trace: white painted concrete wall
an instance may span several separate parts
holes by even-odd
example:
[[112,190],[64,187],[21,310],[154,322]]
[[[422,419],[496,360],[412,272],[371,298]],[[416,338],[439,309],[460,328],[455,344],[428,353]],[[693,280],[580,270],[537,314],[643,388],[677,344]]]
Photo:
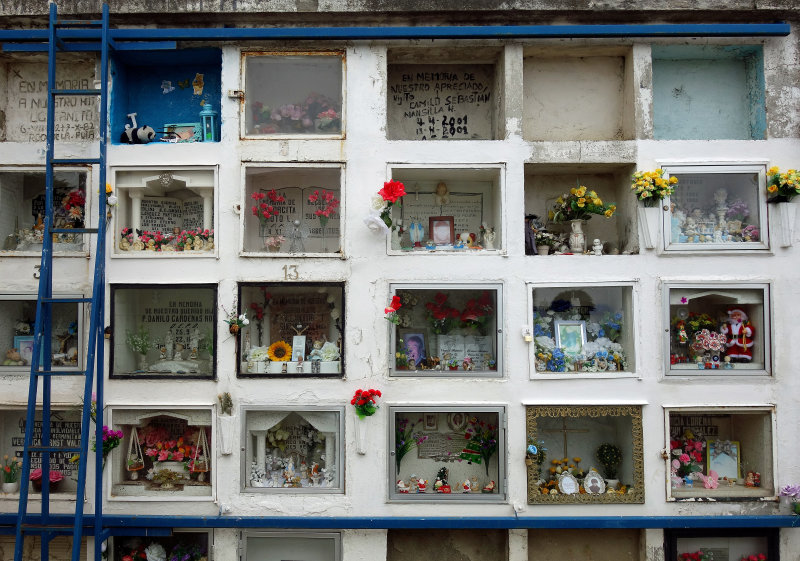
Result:
[[[648,139],[652,126],[646,44],[634,44],[636,140],[617,142],[568,141],[525,142],[521,137],[523,52],[517,44],[504,50],[506,140],[432,143],[386,141],[386,45],[360,41],[347,46],[347,103],[350,108],[346,140],[238,141],[238,101],[222,97],[222,142],[214,144],[115,146],[109,148],[110,166],[207,164],[219,166],[217,259],[109,260],[108,283],[219,283],[219,306],[234,309],[237,281],[284,281],[283,264],[297,265],[301,281],[346,281],[346,379],[300,383],[292,379],[236,379],[235,344],[220,316],[218,326],[218,381],[106,381],[108,404],[158,406],[213,405],[219,392],[230,391],[236,405],[345,405],[356,388],[367,386],[382,389],[384,404],[506,404],[508,416],[508,502],[501,504],[392,504],[387,502],[387,407],[370,419],[368,454],[357,455],[353,438],[354,414],[346,414],[345,495],[256,495],[239,493],[240,446],[230,456],[216,456],[216,502],[191,503],[192,515],[217,514],[225,504],[233,515],[344,516],[514,516],[513,505],[526,505],[524,402],[614,404],[633,401],[644,403],[645,505],[523,506],[520,516],[668,516],[778,513],[778,503],[667,503],[665,464],[660,454],[666,443],[663,406],[776,405],[777,417],[777,485],[800,482],[800,463],[795,428],[800,422],[796,401],[800,385],[788,338],[795,332],[800,298],[797,276],[798,245],[750,255],[660,256],[654,250],[631,256],[537,258],[524,256],[523,233],[524,164],[545,161],[574,164],[630,161],[638,169],[652,169],[664,160],[690,162],[762,162],[786,168],[798,165],[800,142],[796,135],[762,141],[695,141],[661,142]],[[459,255],[440,260],[407,255],[387,257],[384,239],[371,234],[360,221],[368,212],[369,197],[381,187],[389,163],[479,165],[499,162],[505,164],[506,255]],[[504,286],[504,371],[502,379],[475,380],[388,378],[390,325],[382,317],[390,282],[502,282]],[[661,314],[661,284],[663,280],[772,282],[774,359],[773,377],[699,380],[664,379],[661,336],[667,320]],[[520,327],[531,322],[526,284],[577,281],[633,281],[637,286],[636,353],[640,377],[616,380],[530,380],[529,348],[520,335]],[[233,208],[242,202],[241,161],[266,162],[346,162],[342,201],[344,259],[239,259],[239,218]],[[33,270],[39,259],[0,257],[3,291],[37,291]],[[345,531],[344,559],[382,559],[385,551],[385,532]],[[72,292],[90,290],[92,258],[58,259],[56,289]],[[792,62],[797,36],[765,41],[767,91]],[[186,514],[186,506],[177,502],[113,503],[104,507],[107,514]],[[1,164],[43,164],[43,144],[4,142]],[[1,404],[21,406],[27,401],[27,378],[2,376]],[[239,48],[223,48],[223,91],[239,87]],[[782,111],[767,118],[797,124],[800,99],[798,88],[783,87]],[[216,531],[216,560],[236,561],[233,531]],[[75,404],[81,391],[76,380],[59,382],[54,401]],[[646,559],[659,560],[659,531],[646,531]],[[791,559],[800,545],[796,531],[783,531],[782,550]],[[510,559],[525,559],[525,541],[513,531]],[[94,146],[75,144],[64,148],[71,155],[89,154]],[[0,510],[14,511],[17,503],[0,498]],[[97,173],[92,174],[91,197],[97,191]]]

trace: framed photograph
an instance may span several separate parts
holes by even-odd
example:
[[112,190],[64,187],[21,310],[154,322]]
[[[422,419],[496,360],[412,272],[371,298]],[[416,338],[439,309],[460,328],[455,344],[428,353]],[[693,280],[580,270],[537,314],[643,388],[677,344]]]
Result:
[[418,366],[427,358],[427,351],[424,333],[418,332],[410,331],[400,334],[406,348],[406,354],[410,365]]
[[462,432],[466,428],[468,421],[468,417],[466,413],[462,412],[454,412],[452,413],[448,413],[447,418],[447,422],[448,426],[452,431],[457,432]]
[[26,365],[31,365],[32,360],[34,341],[34,336],[29,336],[15,336],[13,345],[19,352]]
[[587,341],[586,328],[586,321],[579,321],[557,320],[554,322],[555,332],[555,340],[556,346],[562,349],[565,354],[576,355],[580,353]]
[[424,430],[429,430],[434,431],[438,430],[438,413],[424,413]]
[[586,476],[583,483],[586,493],[591,494],[603,494],[606,489],[606,485],[604,479],[600,476],[598,472],[594,470],[590,470]]
[[737,479],[741,478],[740,460],[740,445],[738,441],[718,440],[714,441],[710,440],[707,443],[707,473],[713,470],[718,474],[720,479],[726,477],[729,479]]
[[166,123],[163,130],[164,136],[162,140],[175,143],[192,142],[198,142],[202,140],[202,127],[201,123]]
[[305,359],[306,335],[300,336],[293,336],[292,341],[292,354],[291,361],[298,362]]
[[434,217],[429,217],[429,238],[437,245],[451,245],[455,243],[454,226],[454,216],[436,216]]

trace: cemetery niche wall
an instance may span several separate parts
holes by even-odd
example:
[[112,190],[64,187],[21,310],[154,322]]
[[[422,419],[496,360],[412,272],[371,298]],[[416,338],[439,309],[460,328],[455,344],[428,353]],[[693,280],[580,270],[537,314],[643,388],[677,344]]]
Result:
[[[0,294],[0,350],[2,358],[0,362],[0,372],[30,372],[33,355],[34,328],[36,311],[36,294]],[[83,363],[83,325],[82,318],[79,314],[78,304],[56,303],[52,307],[51,364],[55,369],[73,367]],[[44,348],[42,348],[40,366],[44,363]]]
[[[40,168],[0,168],[0,255],[36,255],[41,253],[44,233],[45,199],[45,171]],[[86,224],[88,171],[59,168],[54,174],[53,213],[53,226],[62,229],[83,228]],[[53,235],[53,251],[57,254],[64,252],[85,252],[84,239],[82,234],[59,233]]]
[[503,309],[502,286],[494,284],[479,285],[449,284],[430,285],[414,284],[391,284],[390,291],[400,299],[401,307],[392,315],[391,346],[395,351],[390,368],[391,376],[477,376],[502,377],[502,325]]
[[343,467],[344,444],[342,438],[344,427],[343,412],[341,408],[333,409],[317,408],[301,410],[283,408],[246,407],[244,413],[244,452],[242,456],[242,489],[247,492],[332,493],[342,493],[344,488]]
[[498,48],[471,48],[468,55],[457,49],[418,49],[390,48],[388,52],[387,103],[387,138],[391,140],[491,140],[502,136],[498,116],[502,87],[502,72],[498,71],[501,52]]
[[[0,451],[11,458],[23,459],[24,442],[27,412],[23,409],[12,409],[2,408],[0,412]],[[51,411],[50,422],[50,445],[56,447],[79,447],[81,434],[81,409],[77,406],[72,409],[55,409]],[[73,454],[69,452],[51,452],[50,456],[49,477],[51,493],[68,497],[74,500],[77,487],[78,463],[71,461]],[[31,480],[30,493],[37,494],[41,491],[42,478],[47,470],[43,470],[41,453],[33,452],[31,458]],[[42,424],[41,412],[37,411],[35,420],[33,446],[41,446]],[[16,499],[19,488],[19,484],[11,495]]]
[[239,314],[246,313],[250,323],[239,332],[239,377],[286,376],[319,376],[342,377],[344,373],[343,363],[344,349],[344,285],[340,283],[318,283],[266,284],[240,283],[239,288]]
[[528,504],[590,504],[613,503],[644,503],[644,491],[642,407],[633,405],[616,406],[612,405],[578,406],[572,405],[530,406],[526,406],[527,449],[526,460],[528,484]]
[[771,326],[769,296],[769,285],[752,283],[687,285],[668,283],[664,285],[664,293],[668,303],[667,314],[669,328],[665,335],[668,351],[667,374],[690,376],[731,376],[747,374],[770,375]]
[[721,529],[704,528],[700,529],[665,529],[665,540],[664,545],[665,559],[686,560],[699,553],[715,561],[762,561],[779,559],[779,540],[780,530],[776,528],[753,528]]
[[341,532],[325,532],[282,530],[271,531],[257,530],[244,530],[242,536],[243,549],[242,554],[244,561],[283,561],[293,558],[297,558],[318,561],[340,561],[342,557]]
[[675,176],[678,180],[673,194],[663,201],[669,212],[664,213],[663,227],[665,247],[667,251],[695,250],[704,251],[769,249],[768,238],[765,178],[764,166],[677,166],[664,166],[665,174]]
[[500,250],[504,247],[502,215],[503,167],[478,166],[469,168],[453,167],[444,168],[401,166],[395,165],[389,171],[392,179],[403,183],[407,194],[401,199],[402,203],[391,208],[392,224],[400,228],[393,229],[388,242],[391,255],[409,251],[432,254],[447,252],[487,253],[491,250]]
[[167,408],[163,410],[138,408],[109,407],[109,422],[114,430],[122,431],[123,435],[119,446],[111,452],[110,476],[111,480],[111,499],[135,500],[140,499],[169,500],[209,500],[213,497],[214,465],[214,451],[211,446],[215,443],[212,432],[212,412],[210,408]]
[[337,164],[315,164],[271,166],[254,164],[244,166],[244,200],[242,204],[243,237],[242,256],[260,256],[278,254],[310,254],[317,256],[341,254],[342,232],[342,192],[343,168]]
[[633,287],[629,285],[622,286],[582,285],[532,286],[533,304],[533,360],[536,375],[618,376],[635,372],[635,344],[633,308]]
[[187,285],[180,287],[172,285],[120,285],[111,285],[111,377],[124,377],[167,378],[182,377],[211,379],[215,377],[216,320],[217,298],[215,285]]
[[670,480],[668,497],[672,500],[693,500],[701,497],[720,501],[729,500],[739,501],[756,500],[775,496],[773,437],[773,409],[764,407],[726,408],[714,408],[666,409],[669,432],[669,445],[670,455],[667,466]]
[[242,52],[244,102],[242,104],[242,138],[267,138],[301,136],[316,136],[341,137],[344,130],[344,53],[339,51],[321,52]]
[[216,254],[214,223],[214,212],[216,185],[216,168],[120,168],[113,170],[118,202],[115,217],[115,239],[113,255],[120,256],[153,257],[158,256],[212,256]]
[[390,475],[389,496],[392,500],[415,501],[469,501],[502,502],[507,494],[505,480],[506,476],[505,409],[501,407],[477,406],[470,407],[422,407],[390,406]]

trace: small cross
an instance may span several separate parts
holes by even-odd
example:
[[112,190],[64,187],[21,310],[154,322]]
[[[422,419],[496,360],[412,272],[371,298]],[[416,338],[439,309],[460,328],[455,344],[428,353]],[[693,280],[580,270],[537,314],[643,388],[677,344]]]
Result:
[[590,432],[586,429],[568,429],[566,425],[566,419],[562,418],[562,429],[546,429],[541,432],[548,433],[563,433],[563,454],[562,458],[568,458],[568,433],[585,433]]

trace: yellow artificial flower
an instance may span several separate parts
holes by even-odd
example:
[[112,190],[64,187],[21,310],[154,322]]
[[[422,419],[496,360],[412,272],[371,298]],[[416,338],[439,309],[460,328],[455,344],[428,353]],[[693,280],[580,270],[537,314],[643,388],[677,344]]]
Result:
[[779,168],[777,166],[773,166],[768,169],[768,175],[774,175],[778,173],[779,172]]
[[106,194],[110,194],[114,191],[113,190],[110,184],[108,182],[106,185]]
[[580,457],[574,457],[573,460],[574,462],[579,463],[581,461],[582,461]]
[[604,215],[609,218],[613,215],[613,210],[609,209],[604,212]]
[[577,194],[577,189],[575,188],[571,188],[570,190],[570,194],[575,195]]
[[602,206],[602,200],[598,198],[594,198],[592,201],[593,204],[598,206]]
[[268,355],[270,360],[280,362],[290,360],[292,352],[292,347],[287,343],[283,341],[277,341],[268,347]]
[[678,179],[676,177],[672,176],[669,179],[669,183],[672,184],[676,184],[678,183]]
[[768,191],[771,193],[773,193],[777,191],[778,190],[777,186],[773,185],[769,185],[768,187]]

